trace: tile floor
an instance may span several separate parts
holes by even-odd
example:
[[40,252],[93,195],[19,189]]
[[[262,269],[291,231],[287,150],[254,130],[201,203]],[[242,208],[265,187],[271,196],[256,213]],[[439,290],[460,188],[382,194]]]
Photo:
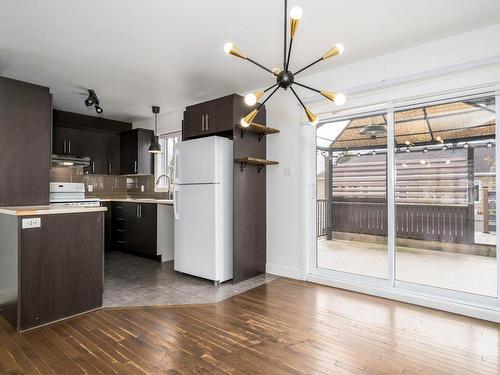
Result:
[[183,274],[176,273],[173,268],[173,261],[161,263],[157,261],[121,252],[107,252],[105,256],[105,275],[103,307],[110,307],[169,305],[215,303],[273,280],[278,277],[270,274],[264,274],[236,284],[229,281],[214,287],[213,282]]

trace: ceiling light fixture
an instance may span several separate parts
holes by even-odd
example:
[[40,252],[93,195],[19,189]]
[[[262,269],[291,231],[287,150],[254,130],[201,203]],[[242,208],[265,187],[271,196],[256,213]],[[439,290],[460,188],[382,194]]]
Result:
[[318,59],[294,73],[289,70],[289,65],[293,42],[297,32],[300,19],[302,18],[303,13],[301,7],[293,7],[290,12],[290,41],[287,45],[287,0],[284,0],[284,41],[283,64],[283,69],[275,68],[271,70],[263,65],[248,57],[232,43],[226,43],[224,46],[225,53],[248,61],[271,74],[275,77],[276,83],[264,90],[249,94],[245,96],[245,103],[250,106],[254,106],[262,96],[269,91],[272,90],[268,97],[246,116],[241,119],[241,126],[248,127],[252,122],[256,116],[259,110],[275,93],[280,88],[285,90],[290,89],[303,108],[310,124],[314,125],[318,124],[318,117],[306,107],[293,88],[294,84],[315,92],[338,105],[343,105],[346,100],[345,94],[318,90],[295,81],[295,76],[316,64],[331,57],[344,53],[344,45],[338,44],[326,52]]
[[88,89],[88,93],[89,95],[87,99],[86,98],[84,102],[87,108],[93,105],[94,105],[96,112],[99,114],[103,113],[103,110],[101,106],[100,108],[100,103],[98,98],[94,90],[90,89]]
[[157,136],[158,128],[158,115],[160,112],[160,107],[158,106],[153,106],[152,109],[154,116],[155,125],[154,130],[154,134],[149,150],[150,153],[157,154],[162,153],[162,151],[161,146],[159,142],[159,137]]

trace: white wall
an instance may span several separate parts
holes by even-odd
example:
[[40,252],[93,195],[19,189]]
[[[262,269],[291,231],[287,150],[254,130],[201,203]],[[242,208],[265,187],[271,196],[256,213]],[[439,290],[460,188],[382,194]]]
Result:
[[[159,135],[171,132],[180,131],[182,128],[182,123],[183,113],[184,109],[174,111],[165,113],[160,113],[158,117],[158,133]],[[147,119],[133,123],[133,128],[139,128],[150,129],[154,130],[154,118]]]
[[[352,106],[364,105],[419,95],[427,95],[435,92],[489,82],[500,82],[500,44],[492,42],[500,39],[500,23],[493,26],[410,48],[379,57],[302,78],[300,81],[320,89],[346,92]],[[303,216],[307,211],[305,202],[312,189],[307,185],[306,176],[310,171],[304,170],[307,161],[301,160],[299,155],[306,155],[311,150],[305,150],[304,133],[299,125],[303,115],[291,93],[282,93],[271,99],[266,106],[269,126],[276,127],[282,130],[280,134],[267,137],[267,147],[268,157],[281,163],[277,168],[267,167],[267,247],[268,271],[280,275],[304,279],[308,273],[308,256],[305,252],[308,239],[307,226]],[[492,58],[498,60],[497,65],[464,71],[464,66],[459,65]],[[333,110],[332,104],[314,104],[310,107],[318,113]],[[443,71],[454,66],[463,72],[447,75]],[[421,83],[422,75],[433,75],[432,79]],[[293,171],[292,176],[285,176],[284,171],[288,168]],[[305,97],[311,96],[308,91],[300,90]],[[345,46],[347,54],[349,46]],[[380,87],[377,91],[373,87]]]

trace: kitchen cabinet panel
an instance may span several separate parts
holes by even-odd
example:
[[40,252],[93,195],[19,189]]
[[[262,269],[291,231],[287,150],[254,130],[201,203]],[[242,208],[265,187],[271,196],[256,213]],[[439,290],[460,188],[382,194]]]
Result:
[[41,228],[21,229],[21,220],[26,217],[19,217],[20,236],[19,241],[20,257],[19,261],[20,287],[20,329],[24,330],[97,308],[102,306],[103,280],[103,212],[48,215],[41,216]]
[[[220,135],[232,137],[232,133],[233,127],[239,123],[241,119],[253,110],[256,106],[250,107],[245,104],[242,96],[236,94],[232,94],[227,96],[194,105],[188,106],[184,114],[182,128],[184,140],[214,135]],[[262,107],[253,122],[264,124],[266,115],[264,106]]]
[[157,257],[157,204],[145,203],[117,202],[113,202],[112,207],[113,216],[112,220],[113,224],[113,248],[118,250],[128,251],[154,257]]
[[47,205],[49,200],[49,171],[51,159],[51,97],[48,88],[1,77],[0,79],[0,206]]
[[120,173],[123,175],[134,175],[132,174],[147,175],[154,174],[154,163],[153,154],[149,153],[149,147],[154,134],[153,131],[145,129],[135,129],[121,133],[120,144]]
[[62,155],[69,155],[79,157],[90,157],[91,163],[86,172],[93,174],[99,174],[120,175],[120,132],[130,130],[132,125],[128,123],[96,117],[60,111],[54,111],[53,144],[52,153]]

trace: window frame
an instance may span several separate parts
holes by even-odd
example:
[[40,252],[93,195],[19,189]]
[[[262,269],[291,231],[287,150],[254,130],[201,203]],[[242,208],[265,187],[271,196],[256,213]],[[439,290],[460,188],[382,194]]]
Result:
[[[155,154],[154,167],[155,185],[154,192],[168,192],[172,190],[171,187],[167,189],[167,185],[163,183],[160,185],[156,184],[157,179],[162,175],[168,175],[171,177],[168,172],[168,165],[169,163],[167,159],[169,154],[168,149],[168,139],[172,139],[178,138],[178,142],[174,141],[173,145],[174,144],[182,141],[182,131],[176,131],[172,132],[164,133],[159,136],[159,141],[162,148],[162,153]],[[163,162],[160,162],[160,158],[163,158]],[[173,155],[173,149],[172,152]]]

